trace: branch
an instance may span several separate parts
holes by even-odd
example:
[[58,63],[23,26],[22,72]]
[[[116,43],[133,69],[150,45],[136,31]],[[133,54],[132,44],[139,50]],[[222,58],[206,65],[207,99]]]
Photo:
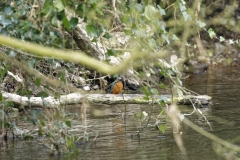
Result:
[[34,43],[28,42],[24,42],[15,38],[5,37],[7,36],[0,35],[0,44],[2,44],[8,46],[28,52],[32,54],[32,55],[36,55],[42,57],[46,57],[59,59],[72,61],[73,62],[80,63],[96,70],[102,73],[109,74],[116,74],[121,72],[125,70],[129,67],[130,62],[132,62],[137,59],[141,57],[142,58],[147,57],[149,54],[145,52],[140,51],[136,49],[133,49],[133,52],[132,52],[130,57],[126,59],[118,66],[112,66],[105,63],[97,60],[88,56],[83,52],[74,52],[64,51],[59,49],[55,49],[48,47],[42,46]]
[[[39,97],[27,97],[5,92],[2,92],[2,95],[5,99],[5,101],[11,101],[15,103],[16,104],[25,106],[46,107],[52,107],[57,106],[61,104],[65,104],[68,105],[82,103],[83,98],[87,98],[89,102],[101,104],[110,104],[108,105],[115,104],[147,104],[152,103],[152,100],[147,100],[145,99],[145,95],[141,94],[123,94],[123,97],[121,94],[117,95],[111,94],[88,94],[72,93],[67,95],[63,95],[58,99],[55,98],[50,96],[45,98]],[[204,95],[200,96],[196,96],[188,95],[190,96],[186,96],[178,98],[174,98],[174,102],[175,101],[180,104],[192,104],[190,103],[186,103],[190,100],[194,102],[198,102],[199,100],[202,104],[206,105],[210,103],[211,97]],[[171,104],[172,103],[172,99],[170,95],[154,95],[153,98],[154,103],[158,103],[158,102],[163,99],[167,102],[165,103]]]
[[10,46],[17,49],[31,53],[33,55],[37,55],[43,57],[47,57],[59,59],[68,60],[73,62],[80,63],[87,66],[97,70],[98,71],[104,73],[115,73],[115,70],[118,70],[117,67],[113,67],[103,62],[97,60],[88,56],[83,52],[74,52],[64,51],[59,49],[55,49],[28,42],[24,42],[15,38],[5,37],[7,36],[0,35],[0,43],[6,45],[6,46]]
[[101,60],[105,60],[105,54],[106,50],[102,45],[102,44],[98,42],[94,43],[92,42],[90,37],[88,35],[85,29],[85,25],[82,23],[77,25],[76,29],[73,30],[73,35],[72,35],[78,47],[89,55],[90,55]]

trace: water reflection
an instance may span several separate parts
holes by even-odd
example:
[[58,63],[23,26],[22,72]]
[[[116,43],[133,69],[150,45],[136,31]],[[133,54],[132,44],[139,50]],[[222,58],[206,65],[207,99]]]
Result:
[[[50,157],[49,152],[38,140],[27,142],[17,140],[16,142],[9,141],[7,146],[1,146],[1,150],[0,159],[61,159],[98,159],[102,160],[111,159],[158,159],[167,160],[184,159],[175,143],[171,132],[171,128],[167,128],[167,131],[163,134],[157,131],[154,126],[157,113],[159,108],[155,107],[152,118],[148,126],[141,132],[140,137],[136,136],[136,131],[146,123],[140,124],[133,120],[132,115],[143,110],[150,112],[152,106],[132,105],[127,105],[127,120],[124,122],[124,112],[125,106],[119,105],[109,106],[92,105],[87,115],[87,128],[83,130],[83,124],[76,120],[74,124],[76,131],[79,135],[83,135],[86,130],[90,137],[90,143],[80,145],[78,155],[71,157],[67,156],[57,157],[59,156]],[[204,129],[225,140],[232,141],[236,144],[240,144],[240,140],[235,138],[240,135],[240,118],[238,113],[240,113],[239,101],[240,75],[238,69],[230,69],[211,69],[207,72],[200,75],[192,75],[188,78],[184,80],[184,85],[188,88],[200,94],[205,94],[211,96],[213,104],[206,108],[201,109],[203,113],[207,118],[213,127],[213,132],[205,121],[196,114],[188,117],[191,121],[200,126]],[[223,159],[215,153],[213,143],[208,139],[193,130],[186,125],[182,125],[182,136],[185,148],[187,149],[187,154],[190,160],[202,160]],[[190,113],[194,110],[188,106],[180,106],[182,113]],[[80,109],[76,106],[68,110],[74,113],[78,113]],[[91,143],[97,134],[97,144]],[[226,157],[230,153],[226,151],[220,154]]]

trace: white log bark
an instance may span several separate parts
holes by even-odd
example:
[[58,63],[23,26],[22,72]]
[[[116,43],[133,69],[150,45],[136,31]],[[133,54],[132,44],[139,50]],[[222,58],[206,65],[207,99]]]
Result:
[[[87,98],[89,102],[103,104],[149,104],[153,101],[151,100],[146,100],[144,99],[145,95],[139,94],[125,94],[121,95],[105,94],[88,94],[72,93],[67,95],[63,95],[58,99],[55,98],[50,96],[45,98],[37,97],[31,97],[29,98],[27,97],[14,94],[5,92],[2,92],[2,96],[4,97],[6,101],[11,101],[15,103],[16,104],[25,106],[44,107],[53,107],[57,106],[61,104],[65,104],[67,105],[81,103],[83,98]],[[210,103],[211,97],[205,95],[199,96],[194,96],[188,95],[190,96],[186,96],[179,98],[174,98],[174,100],[177,103],[189,105],[190,103],[191,105],[190,100],[194,103],[196,103],[200,102],[204,105],[206,105]],[[154,103],[156,103],[163,99],[169,104],[173,102],[170,95],[162,95],[160,96],[154,96],[153,99]]]

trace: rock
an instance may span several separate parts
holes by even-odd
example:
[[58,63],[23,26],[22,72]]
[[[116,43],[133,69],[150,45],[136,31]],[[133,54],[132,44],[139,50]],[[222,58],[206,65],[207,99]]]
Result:
[[92,89],[96,90],[99,89],[99,85],[96,85],[92,86]]
[[89,91],[90,89],[91,88],[87,85],[88,86],[84,86],[83,88],[85,91]]

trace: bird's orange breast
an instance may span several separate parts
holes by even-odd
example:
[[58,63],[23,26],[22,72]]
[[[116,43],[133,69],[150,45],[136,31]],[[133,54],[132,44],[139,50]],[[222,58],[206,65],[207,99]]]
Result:
[[123,83],[120,81],[118,81],[118,82],[114,84],[112,92],[112,94],[118,94],[122,93],[123,87]]

